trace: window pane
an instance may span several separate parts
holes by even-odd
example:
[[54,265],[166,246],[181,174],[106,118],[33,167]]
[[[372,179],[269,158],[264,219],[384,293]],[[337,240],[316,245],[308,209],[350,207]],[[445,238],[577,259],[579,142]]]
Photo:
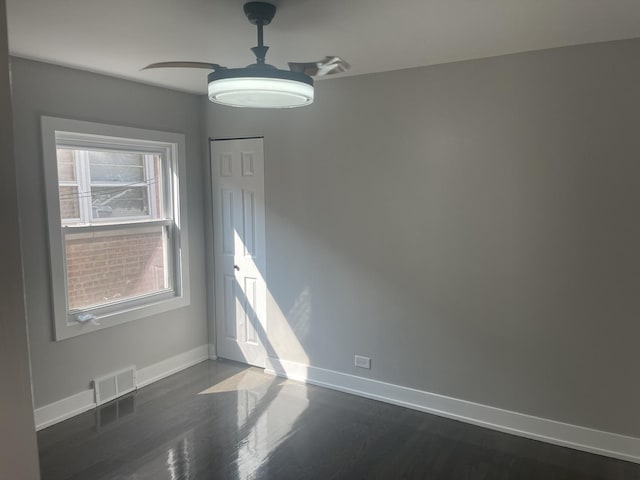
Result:
[[59,182],[76,182],[76,168],[73,152],[72,150],[58,148],[57,152],[58,172]]
[[122,186],[124,187],[97,187],[93,186],[91,191],[92,203],[92,215],[93,219],[132,217],[149,217],[149,209],[148,190],[146,186],[142,187]]
[[78,219],[80,218],[78,188],[74,186],[59,186],[60,210],[62,221],[69,220]]
[[68,300],[70,310],[88,308],[124,300],[143,295],[160,292],[171,288],[166,262],[167,252],[167,227],[160,226],[87,234],[65,234]]
[[90,167],[90,178],[92,182],[136,183],[145,181],[144,160],[144,155],[135,153],[113,152],[103,152],[89,151],[88,155]]

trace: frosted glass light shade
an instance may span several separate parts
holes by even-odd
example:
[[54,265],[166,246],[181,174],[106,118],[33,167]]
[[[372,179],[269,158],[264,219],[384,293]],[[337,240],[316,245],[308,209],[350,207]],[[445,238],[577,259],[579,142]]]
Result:
[[208,86],[208,96],[211,101],[220,104],[238,107],[269,108],[290,108],[304,106],[313,103],[314,97],[314,85],[291,79],[260,77],[254,76],[252,77],[242,77],[210,79]]

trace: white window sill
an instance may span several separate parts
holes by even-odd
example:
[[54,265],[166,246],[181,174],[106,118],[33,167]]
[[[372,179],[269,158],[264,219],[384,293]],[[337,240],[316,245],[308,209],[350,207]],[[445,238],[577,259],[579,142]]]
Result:
[[[126,306],[122,309],[114,312],[96,316],[95,322],[91,321],[82,323],[77,321],[69,320],[64,327],[56,329],[56,340],[62,340],[111,327],[143,318],[160,314],[188,306],[190,303],[188,296],[179,296],[168,299],[161,300],[127,308]],[[87,313],[91,313],[90,309]]]

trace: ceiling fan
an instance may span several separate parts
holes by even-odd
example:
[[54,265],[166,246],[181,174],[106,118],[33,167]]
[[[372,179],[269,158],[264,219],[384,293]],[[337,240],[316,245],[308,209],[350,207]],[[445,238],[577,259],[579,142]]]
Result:
[[263,44],[263,27],[270,24],[276,12],[276,6],[266,2],[249,2],[244,5],[244,12],[250,23],[257,27],[257,46],[251,48],[256,58],[256,63],[243,68],[229,68],[213,63],[182,61],[163,62],[150,64],[142,69],[165,68],[199,68],[213,70],[208,76],[208,95],[211,102],[238,107],[275,108],[286,108],[297,107],[312,104],[314,97],[313,77],[323,76],[343,72],[351,68],[347,62],[336,56],[328,56],[316,62],[288,63],[289,70],[279,69],[264,62],[269,47]]

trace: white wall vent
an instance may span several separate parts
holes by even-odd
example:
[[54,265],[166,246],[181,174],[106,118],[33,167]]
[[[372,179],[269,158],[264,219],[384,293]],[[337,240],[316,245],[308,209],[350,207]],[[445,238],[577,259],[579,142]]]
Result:
[[136,389],[136,371],[134,366],[129,368],[119,371],[110,374],[93,380],[95,395],[95,401],[98,406],[115,399]]

